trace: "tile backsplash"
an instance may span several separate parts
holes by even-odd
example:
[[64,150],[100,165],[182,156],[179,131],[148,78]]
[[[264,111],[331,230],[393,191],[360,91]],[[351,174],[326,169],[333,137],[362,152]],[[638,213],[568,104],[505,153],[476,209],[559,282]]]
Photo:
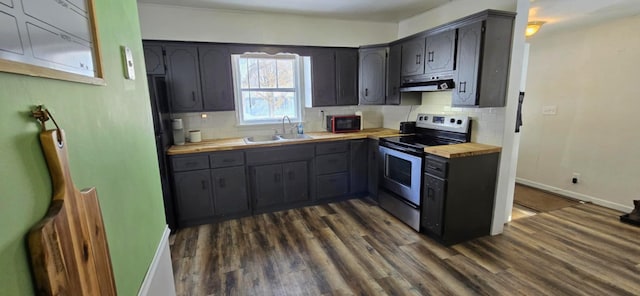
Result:
[[[400,121],[414,121],[418,113],[426,113],[468,116],[472,118],[472,141],[486,144],[501,145],[504,126],[504,108],[459,108],[451,107],[451,91],[423,93],[422,105],[416,106],[363,106],[325,107],[303,108],[304,128],[305,132],[316,132],[325,130],[325,121],[322,115],[330,115],[353,114],[357,111],[361,111],[363,115],[364,128],[378,128],[383,127],[387,128],[398,129]],[[236,114],[233,110],[223,112],[185,113],[174,113],[171,118],[182,118],[185,132],[186,134],[190,130],[201,130],[203,139],[213,139],[259,135],[273,134],[275,129],[281,130],[283,125],[277,124],[254,126],[237,126]],[[201,114],[207,114],[206,118],[202,118]]]
[[[280,132],[282,129],[282,124],[274,124],[254,126],[238,126],[236,118],[236,113],[233,111],[226,111],[222,112],[174,113],[171,118],[182,118],[185,132],[186,134],[190,130],[201,130],[203,139],[214,139],[236,137],[245,137],[255,135],[260,135],[273,134],[276,128]],[[329,107],[303,108],[303,116],[304,120],[303,124],[305,132],[316,132],[325,130],[325,121],[322,115],[334,115],[353,114],[357,111],[361,111],[363,118],[364,128],[379,128],[383,126],[383,118],[381,106],[345,106],[343,107]],[[285,128],[289,128],[288,122],[285,122]],[[206,118],[202,118],[202,114],[206,114]]]
[[422,113],[469,116],[472,120],[471,141],[480,143],[500,146],[502,142],[504,127],[504,107],[496,108],[465,108],[451,107],[451,91],[440,91],[438,92],[424,92],[422,98],[422,104],[419,106],[385,106],[381,107],[383,116],[383,127],[388,128],[399,128],[400,121],[415,121],[417,114]]

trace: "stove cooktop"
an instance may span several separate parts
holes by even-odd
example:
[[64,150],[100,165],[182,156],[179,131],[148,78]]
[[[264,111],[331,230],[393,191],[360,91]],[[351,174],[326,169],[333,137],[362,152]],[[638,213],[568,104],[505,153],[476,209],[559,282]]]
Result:
[[408,135],[406,136],[388,137],[383,139],[386,141],[392,142],[409,146],[412,146],[416,148],[422,149],[425,147],[443,145],[456,144],[460,142],[455,142],[437,138],[433,137],[414,135]]
[[423,153],[425,147],[455,144],[468,142],[470,138],[470,131],[471,123],[469,117],[459,116],[452,116],[428,114],[417,114],[416,123],[415,134],[395,137],[381,138],[380,144],[389,148],[410,152],[416,154]]

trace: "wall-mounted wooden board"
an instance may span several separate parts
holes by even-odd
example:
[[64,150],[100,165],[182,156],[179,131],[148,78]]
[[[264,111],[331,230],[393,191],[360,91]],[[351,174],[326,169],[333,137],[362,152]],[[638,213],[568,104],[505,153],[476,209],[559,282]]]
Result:
[[93,0],[0,0],[0,71],[97,84],[103,84],[98,41],[96,34]]

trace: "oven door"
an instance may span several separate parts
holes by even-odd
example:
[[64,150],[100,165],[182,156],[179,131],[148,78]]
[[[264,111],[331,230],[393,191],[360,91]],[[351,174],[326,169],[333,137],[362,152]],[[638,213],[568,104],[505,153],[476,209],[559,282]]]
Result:
[[379,148],[382,164],[382,170],[380,186],[385,189],[398,195],[416,207],[420,207],[420,201],[422,158],[386,147],[380,146]]

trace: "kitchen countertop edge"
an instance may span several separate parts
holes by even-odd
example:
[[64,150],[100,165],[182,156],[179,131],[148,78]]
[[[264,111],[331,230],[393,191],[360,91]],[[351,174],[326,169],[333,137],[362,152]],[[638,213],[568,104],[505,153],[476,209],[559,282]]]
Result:
[[501,152],[502,147],[476,143],[469,142],[467,143],[456,144],[448,145],[427,147],[423,148],[425,153],[431,154],[450,159],[453,158],[466,157],[486,154],[497,153]]
[[350,133],[340,133],[336,134],[327,132],[313,132],[307,133],[312,139],[292,140],[285,140],[273,142],[254,143],[250,144],[244,142],[243,137],[205,140],[197,143],[187,143],[184,145],[173,145],[167,151],[167,155],[172,156],[199,153],[245,149],[283,146],[334,141],[342,140],[373,139],[378,139],[382,137],[398,136],[400,134],[399,130],[383,128],[376,128],[374,129],[366,129],[358,132]]

